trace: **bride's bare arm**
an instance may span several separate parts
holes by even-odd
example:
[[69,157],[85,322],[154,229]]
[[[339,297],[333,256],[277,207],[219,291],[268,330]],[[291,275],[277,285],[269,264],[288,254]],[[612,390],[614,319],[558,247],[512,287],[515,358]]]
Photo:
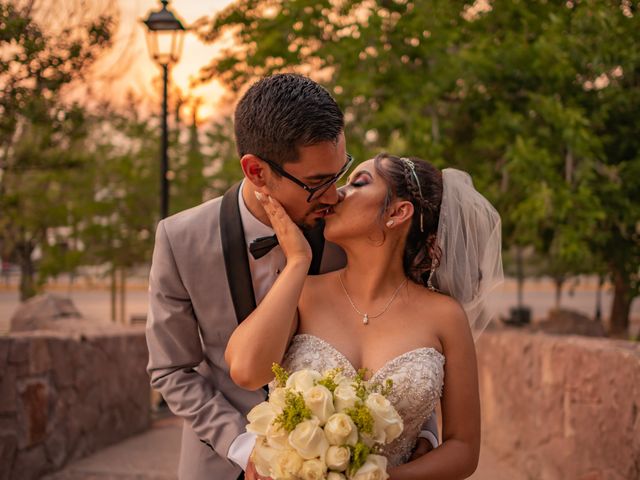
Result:
[[443,316],[441,337],[445,359],[445,370],[443,395],[441,400],[443,428],[442,445],[423,456],[413,461],[390,470],[391,480],[428,479],[446,480],[467,478],[476,470],[480,448],[480,406],[477,367],[474,343],[467,319],[461,307],[452,300],[448,299],[447,316]]
[[236,329],[231,336],[225,351],[225,359],[230,369],[230,376],[235,383],[244,388],[254,390],[269,382],[273,377],[271,369],[273,362],[281,362],[291,337],[297,328],[297,305],[307,275],[311,260],[311,249],[299,228],[293,223],[279,203],[264,194],[260,201],[268,215],[284,252],[287,262],[285,267],[274,284],[260,304]]

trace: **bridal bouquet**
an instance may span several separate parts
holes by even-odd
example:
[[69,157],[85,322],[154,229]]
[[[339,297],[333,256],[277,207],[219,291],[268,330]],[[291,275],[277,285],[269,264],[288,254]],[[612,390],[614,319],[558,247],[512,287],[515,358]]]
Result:
[[275,363],[273,369],[277,388],[272,391],[268,399],[255,407],[249,412],[247,430],[257,434],[257,441],[251,459],[260,475],[269,476],[276,480],[292,479],[311,480],[384,480],[388,478],[386,457],[379,454],[382,446],[398,438],[403,429],[403,420],[386,397],[391,392],[392,382],[389,378],[384,385],[377,383],[373,384],[364,380],[364,371],[360,371],[355,379],[343,376],[340,369],[331,370],[322,374],[313,370],[301,370],[291,374]]

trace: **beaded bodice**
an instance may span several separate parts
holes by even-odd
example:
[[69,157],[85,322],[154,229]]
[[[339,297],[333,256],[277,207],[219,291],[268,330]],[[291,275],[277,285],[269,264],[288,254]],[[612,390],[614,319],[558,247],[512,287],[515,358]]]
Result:
[[[403,419],[404,429],[400,437],[390,444],[385,446],[383,453],[389,459],[389,466],[396,466],[407,462],[415,446],[420,430],[435,408],[441,394],[444,378],[444,356],[432,347],[423,347],[406,352],[390,360],[371,376],[370,381],[384,383],[388,377],[393,380],[393,388],[388,398]],[[294,337],[283,361],[283,367],[290,372],[306,369],[311,369],[321,372],[341,366],[344,375],[356,376],[356,369],[344,355],[329,343],[316,336],[307,334],[299,334]]]

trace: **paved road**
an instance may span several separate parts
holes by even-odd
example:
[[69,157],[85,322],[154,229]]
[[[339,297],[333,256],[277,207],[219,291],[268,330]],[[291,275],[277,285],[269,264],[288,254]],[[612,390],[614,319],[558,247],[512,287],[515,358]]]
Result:
[[[84,316],[93,322],[108,322],[110,317],[110,295],[108,289],[89,289],[77,287],[70,289],[67,284],[51,285],[49,291],[70,297]],[[556,301],[553,284],[547,280],[530,280],[525,283],[524,303],[532,308],[534,318],[543,318]],[[575,287],[573,293],[565,293],[562,300],[562,306],[580,311],[589,316],[594,316],[596,301],[596,281],[592,278],[583,278],[580,284]],[[145,315],[147,310],[147,287],[141,279],[136,283],[132,282],[127,292],[126,313],[125,318],[129,318],[133,315]],[[19,299],[14,287],[8,288],[0,283],[0,333],[8,330],[9,319],[19,304]],[[516,282],[509,279],[495,293],[493,300],[496,310],[500,315],[507,316],[510,307],[516,304]],[[640,332],[640,299],[636,299],[632,306],[632,315],[633,319],[631,333]],[[603,306],[603,314],[606,318],[611,307],[612,293],[608,288],[602,294]]]
[[182,421],[174,417],[157,420],[150,430],[103,449],[87,457],[72,463],[61,471],[49,476],[45,480],[152,480],[177,480],[177,468],[179,457]]

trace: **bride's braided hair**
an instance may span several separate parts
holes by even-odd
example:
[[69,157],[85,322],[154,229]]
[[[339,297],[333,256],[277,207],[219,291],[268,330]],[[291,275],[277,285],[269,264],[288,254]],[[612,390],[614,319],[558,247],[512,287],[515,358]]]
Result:
[[414,207],[414,213],[406,241],[403,259],[403,265],[405,273],[414,282],[427,286],[431,269],[437,267],[440,257],[440,250],[436,244],[436,240],[442,195],[442,175],[440,171],[429,163],[415,157],[402,158],[386,153],[381,153],[375,157],[374,163],[377,173],[384,179],[388,186],[388,192],[381,213],[384,214],[394,198],[400,198],[410,201]]

